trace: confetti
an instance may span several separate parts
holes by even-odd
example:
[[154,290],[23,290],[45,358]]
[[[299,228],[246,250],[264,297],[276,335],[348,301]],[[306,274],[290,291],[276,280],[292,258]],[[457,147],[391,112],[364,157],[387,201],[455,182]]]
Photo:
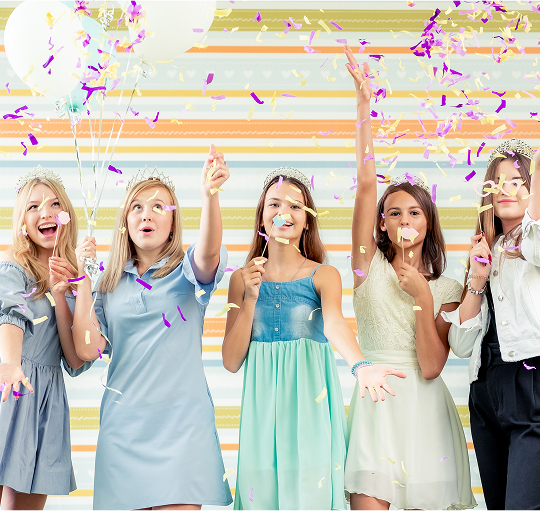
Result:
[[81,277],[73,279],[68,279],[68,282],[71,283],[82,281],[84,278],[85,280],[85,276],[81,276]]
[[26,387],[27,387],[27,385],[29,381],[29,377],[25,377],[23,381],[21,381],[22,385]]
[[490,263],[489,259],[484,258],[476,256],[474,256],[474,259],[478,262],[486,264],[490,264]]
[[381,457],[379,458],[384,460],[384,459],[388,460],[393,466],[395,463],[395,461],[394,461],[388,457]]
[[176,206],[174,205],[165,205],[163,206],[164,210],[169,211],[171,211],[176,210]]
[[33,146],[34,145],[38,145],[38,142],[34,135],[31,133],[28,134],[29,139]]
[[289,244],[289,240],[287,239],[282,238],[278,237],[274,237],[275,241],[276,241],[283,244]]
[[317,147],[321,148],[322,147],[318,141],[315,136],[313,136],[311,137]]
[[264,104],[264,101],[260,100],[257,95],[253,92],[250,94],[253,99],[259,104]]
[[317,215],[317,213],[312,209],[306,206],[303,206],[302,209],[308,212],[314,216],[315,218]]
[[38,211],[40,211],[48,200],[50,200],[50,198],[48,197],[46,198],[44,198],[42,202],[38,207]]
[[314,189],[314,175],[312,175],[311,178],[311,187],[313,191]]
[[15,391],[13,390],[12,392],[14,396],[19,397],[21,397],[28,394],[29,393],[21,393],[17,391]]
[[232,272],[236,271],[239,267],[238,265],[235,265],[231,268],[226,268],[225,267],[224,272]]
[[461,200],[461,195],[457,195],[459,196],[452,197],[448,200],[451,202]]
[[255,15],[254,21],[259,22],[261,22],[262,18],[261,13],[259,12],[257,12],[256,17]]
[[264,237],[267,242],[269,241],[269,236],[266,234],[259,231],[258,230],[258,234],[263,237]]
[[153,289],[151,288],[153,287],[144,281],[138,278],[136,278],[136,282],[137,282],[147,289],[149,290]]
[[48,292],[46,292],[45,295],[48,299],[52,307],[55,307],[56,305],[56,303],[52,295]]
[[201,290],[195,293],[195,295],[196,297],[200,297],[205,294],[207,293],[203,290]]
[[37,287],[34,287],[30,293],[26,294],[21,294],[22,297],[27,298],[31,296],[37,289]]
[[465,178],[466,181],[471,181],[469,180],[473,178],[476,173],[477,172],[473,170],[470,174],[468,174]]
[[325,398],[327,394],[327,390],[326,387],[324,387],[321,393],[315,399],[316,402],[319,403]]
[[62,211],[57,217],[61,224],[64,225],[65,225],[70,222],[70,217],[68,212]]
[[248,114],[247,120],[250,121],[251,121],[252,116],[255,110],[255,108],[256,107],[252,106]]
[[318,310],[322,310],[322,308],[316,308],[318,309],[314,309],[313,312],[312,310],[308,318],[309,321],[311,321],[313,316],[313,313]]
[[536,367],[527,365],[524,360],[523,363],[524,367],[528,370],[536,369]]
[[362,270],[356,269],[354,270],[353,270],[356,275],[360,277],[364,277],[367,275],[365,274],[361,271]]
[[49,318],[46,316],[42,316],[44,317],[38,318],[33,320],[33,324],[36,325],[37,325],[47,320]]
[[404,466],[404,462],[402,460],[401,466],[404,473],[409,477],[410,477],[410,475],[406,470]]
[[414,255],[413,251],[410,251],[408,255],[410,259],[411,257],[411,260]]
[[300,189],[294,185],[289,183],[289,187],[296,191],[296,192],[301,193],[302,193]]
[[25,307],[21,304],[17,304],[22,310],[23,312],[27,312],[26,311]]
[[446,457],[442,457],[440,461],[441,462],[446,459],[449,459],[449,457],[445,456]]
[[[396,484],[403,488],[406,487],[398,481],[397,480],[393,480],[392,483]],[[414,5],[413,3],[411,6]]]
[[144,119],[147,123],[150,128],[153,129],[155,128],[155,124],[147,117],[145,115]]
[[413,306],[413,310],[416,311],[422,311],[422,308],[419,306]]
[[155,206],[151,209],[157,213],[163,216],[166,215],[166,211],[165,210],[161,210],[158,206]]
[[226,471],[223,476],[223,481],[224,481],[231,475],[236,471],[234,469],[230,469]]
[[108,170],[109,170],[118,174],[122,174],[122,171],[118,169],[112,165],[110,165],[108,166]]
[[182,312],[179,306],[180,305],[177,305],[177,309],[180,315],[182,320],[185,321],[187,321],[185,317],[184,317]]
[[215,316],[215,317],[219,317],[223,315],[228,312],[232,308],[240,308],[240,307],[233,303],[227,303],[222,310],[218,312]]
[[318,483],[318,487],[321,488],[322,486],[322,482],[325,478],[324,476]]
[[162,313],[162,315],[163,321],[166,327],[169,328],[171,327],[171,324],[167,321],[165,317],[165,313]]
[[86,345],[90,344],[91,343],[90,336],[90,331],[86,330],[85,333],[85,341]]
[[100,359],[103,359],[101,352],[99,349],[97,349],[98,353]]
[[338,466],[335,468],[336,471],[341,469],[342,468],[341,465],[340,466],[337,462],[333,462]]
[[432,186],[431,197],[432,202],[435,203],[436,201],[436,192],[437,184],[433,184]]

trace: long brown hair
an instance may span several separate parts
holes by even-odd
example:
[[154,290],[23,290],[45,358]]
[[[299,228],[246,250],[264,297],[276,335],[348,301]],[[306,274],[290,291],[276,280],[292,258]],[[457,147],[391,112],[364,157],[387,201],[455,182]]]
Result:
[[385,202],[388,196],[399,191],[404,191],[414,198],[426,216],[427,224],[426,236],[422,246],[422,263],[425,269],[431,272],[433,280],[438,279],[442,274],[446,267],[446,259],[445,244],[436,206],[431,199],[430,193],[420,186],[412,185],[407,181],[403,183],[395,185],[389,185],[378,202],[377,209],[376,236],[376,244],[389,262],[391,263],[396,254],[394,246],[388,235],[387,231],[382,231],[380,220],[384,212],[384,208]]
[[[486,241],[491,250],[495,242],[499,236],[503,235],[502,222],[494,213],[493,207],[480,213],[476,225],[475,234],[479,234],[482,229],[484,233]],[[488,167],[484,178],[484,182],[490,180],[494,181],[499,164],[505,160],[509,160],[518,163],[519,167],[516,169],[525,183],[521,186],[525,186],[530,193],[531,183],[530,168],[531,160],[525,156],[516,152],[514,157],[500,157],[494,158]],[[513,240],[512,245],[516,246],[521,245],[522,239],[522,229],[520,224],[510,231],[504,236],[503,243]],[[500,256],[508,259],[519,258],[524,259],[520,248],[512,251],[504,251]],[[489,193],[485,197],[481,197],[480,206],[493,205],[493,194]],[[462,296],[462,302],[465,297],[467,292],[466,284],[470,267],[470,260],[468,257],[464,281],[464,290]]]
[[172,200],[172,205],[177,207],[170,212],[173,216],[172,227],[172,236],[157,257],[155,263],[170,255],[166,264],[153,273],[152,278],[160,278],[166,276],[178,266],[185,256],[182,244],[182,236],[181,219],[178,201],[172,189],[163,182],[151,179],[138,182],[126,193],[123,203],[123,207],[119,208],[115,222],[113,238],[107,266],[98,287],[100,293],[113,292],[123,275],[128,259],[138,260],[134,244],[129,235],[127,221],[127,217],[131,204],[139,193],[148,188],[162,187],[168,191]]
[[[320,237],[317,218],[310,213],[306,211],[307,227],[303,232],[300,240],[299,247],[300,251],[307,259],[322,263],[326,262],[326,250]],[[256,257],[261,256],[266,242],[264,238],[258,234],[259,230],[264,233],[263,214],[266,196],[268,189],[273,185],[278,182],[280,176],[276,176],[263,189],[256,209],[254,230],[254,234],[248,255],[246,259],[246,263]],[[291,177],[283,176],[283,182],[287,182],[297,187],[301,190],[305,205],[316,212],[316,208],[314,202],[308,189],[303,183]]]
[[[38,288],[33,296],[33,300],[41,299],[49,289],[49,270],[38,258],[39,250],[35,243],[27,236],[17,234],[21,231],[27,208],[27,203],[34,186],[38,184],[43,184],[47,186],[54,192],[63,211],[68,212],[71,222],[56,228],[60,230],[56,244],[58,256],[68,261],[75,271],[77,264],[75,249],[77,243],[78,227],[76,213],[63,187],[56,181],[43,177],[36,177],[23,186],[18,193],[13,213],[13,224],[12,228],[13,238],[12,253],[17,263],[30,275],[34,278]],[[76,289],[75,285],[71,285],[69,289],[72,291]]]

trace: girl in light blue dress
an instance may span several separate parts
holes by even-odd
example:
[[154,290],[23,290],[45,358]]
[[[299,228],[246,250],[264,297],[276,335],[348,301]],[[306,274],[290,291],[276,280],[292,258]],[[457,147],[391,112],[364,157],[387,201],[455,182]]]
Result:
[[[91,285],[79,263],[79,276],[86,276],[79,287],[74,322],[74,335],[78,354],[91,361],[105,352],[111,356],[105,392],[102,400],[96,456],[94,491],[94,509],[170,509],[182,505],[199,510],[201,505],[225,506],[233,502],[229,487],[223,476],[225,471],[215,424],[213,402],[206,382],[201,355],[204,314],[209,301],[224,273],[227,255],[221,242],[222,228],[218,194],[210,192],[224,183],[230,174],[222,156],[213,146],[203,172],[201,223],[199,241],[183,252],[178,204],[172,183],[154,170],[136,176],[128,186],[124,203],[118,214],[109,262],[95,293],[95,314],[89,315],[92,305]],[[77,249],[78,256],[95,257],[95,240],[87,237]]]
[[[58,177],[39,166],[20,180],[13,218],[13,244],[8,251],[0,254],[0,356],[5,372],[15,375],[12,395],[0,405],[0,488],[3,509],[43,509],[48,494],[65,495],[76,489],[71,459],[71,449],[69,409],[61,365],[72,376],[76,376],[91,367],[76,355],[71,329],[75,299],[68,278],[75,277],[75,247],[77,239],[77,222],[74,210]],[[69,214],[72,221],[59,227],[56,218],[63,210]],[[4,390],[4,398],[12,388],[9,384]],[[59,257],[52,257],[54,247]],[[27,388],[20,386],[19,382],[25,383]],[[1,383],[7,381],[1,375]]]

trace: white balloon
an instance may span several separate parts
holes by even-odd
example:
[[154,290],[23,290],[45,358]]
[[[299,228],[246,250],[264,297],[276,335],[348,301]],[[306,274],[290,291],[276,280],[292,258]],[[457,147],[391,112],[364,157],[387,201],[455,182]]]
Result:
[[[140,4],[146,13],[146,24],[139,24],[136,29],[129,27],[130,36],[133,43],[143,28],[147,34],[152,31],[155,35],[147,35],[142,41],[133,46],[135,52],[144,62],[153,63],[157,60],[168,60],[177,57],[188,50],[196,43],[201,42],[213,22],[216,5],[216,0],[177,0],[173,2],[156,0],[141,0]],[[192,29],[198,29],[197,33]]]
[[[16,7],[8,18],[5,28],[4,37],[5,52],[14,71],[30,88],[48,97],[56,98],[61,97],[72,91],[79,81],[72,73],[81,74],[83,67],[76,69],[78,59],[85,60],[74,41],[77,32],[83,30],[80,19],[65,5],[58,1],[35,1],[27,0]],[[53,18],[54,23],[51,29],[46,19],[49,13]],[[55,56],[53,60],[44,68],[51,56]],[[51,44],[55,46],[51,50]]]

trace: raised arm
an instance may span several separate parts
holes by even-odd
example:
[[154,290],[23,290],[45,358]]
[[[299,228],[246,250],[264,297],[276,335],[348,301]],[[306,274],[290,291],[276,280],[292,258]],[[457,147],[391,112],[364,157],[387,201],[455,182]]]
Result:
[[535,166],[535,170],[531,177],[531,186],[528,209],[528,213],[532,220],[536,221],[540,220],[540,153],[540,149],[538,149],[535,154],[534,158]]
[[[364,63],[363,68],[359,67],[349,47],[345,45],[345,53],[349,61],[346,65],[354,81],[357,95],[356,104],[357,117],[356,132],[357,189],[353,215],[352,230],[352,251],[351,266],[353,270],[360,270],[367,275],[376,247],[373,231],[376,218],[377,192],[377,183],[370,115],[370,100],[372,92],[369,76],[370,72],[368,64]],[[354,287],[358,286],[366,279],[354,273]]]
[[255,258],[241,269],[235,271],[231,277],[229,287],[228,302],[238,305],[239,309],[233,308],[228,312],[226,325],[225,336],[222,348],[223,365],[229,371],[235,373],[240,369],[246,357],[249,347],[253,320],[261,282],[265,269],[260,265],[256,265],[254,261],[266,261],[266,258]]
[[200,225],[200,231],[197,244],[195,248],[193,269],[195,276],[200,283],[207,284],[214,280],[219,263],[221,245],[222,241],[222,222],[219,201],[219,192],[214,190],[218,190],[229,177],[229,169],[225,162],[223,153],[217,152],[215,146],[211,143],[209,154],[202,171],[202,182],[201,186],[202,202]]

